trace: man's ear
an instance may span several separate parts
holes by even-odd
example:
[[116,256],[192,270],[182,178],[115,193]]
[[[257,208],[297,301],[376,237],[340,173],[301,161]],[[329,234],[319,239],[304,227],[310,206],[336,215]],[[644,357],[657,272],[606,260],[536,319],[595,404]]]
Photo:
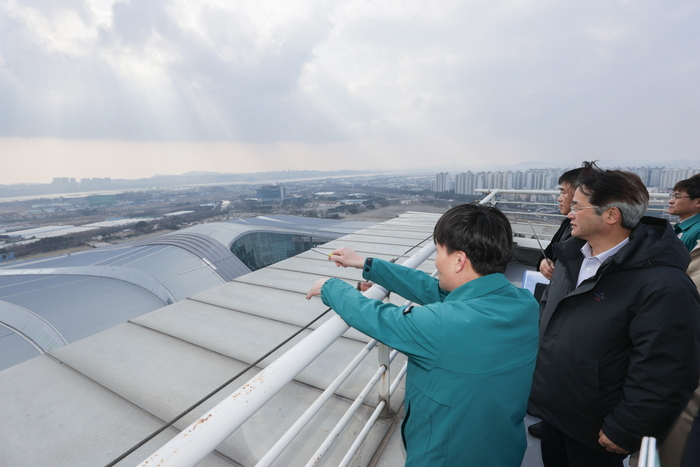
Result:
[[605,221],[610,225],[622,222],[622,218],[620,210],[616,207],[611,207],[603,214]]
[[469,260],[465,253],[462,251],[458,251],[456,257],[457,255],[457,258],[455,266],[455,272],[459,273],[460,272],[468,265],[466,264],[470,264]]

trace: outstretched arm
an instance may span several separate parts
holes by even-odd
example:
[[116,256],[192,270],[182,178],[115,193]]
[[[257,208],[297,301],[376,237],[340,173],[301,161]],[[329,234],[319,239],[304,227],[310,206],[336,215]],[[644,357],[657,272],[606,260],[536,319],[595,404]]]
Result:
[[411,357],[424,368],[432,368],[438,359],[441,337],[441,314],[429,307],[406,307],[367,298],[353,287],[340,279],[319,279],[308,293],[307,299],[319,294],[324,303],[329,306],[349,325],[362,332]]
[[[333,251],[329,256],[329,260],[335,262],[338,267],[345,267],[364,268],[363,277],[384,287],[388,290],[394,292],[407,299],[419,304],[425,304],[443,301],[447,293],[439,288],[437,280],[424,272],[408,268],[392,263],[373,258],[371,269],[365,266],[366,259],[348,247],[342,247]],[[318,295],[322,284],[314,285],[307,298]]]

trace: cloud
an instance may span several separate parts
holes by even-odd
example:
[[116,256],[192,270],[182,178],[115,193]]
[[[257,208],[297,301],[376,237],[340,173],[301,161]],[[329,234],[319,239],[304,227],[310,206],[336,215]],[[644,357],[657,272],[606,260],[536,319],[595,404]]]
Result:
[[[559,158],[575,161],[592,157],[617,159],[692,158],[698,148],[700,55],[700,5],[691,1],[671,0],[662,4],[644,0],[568,2],[518,0],[485,2],[466,1],[264,0],[255,2],[222,0],[120,0],[58,1],[0,0],[0,137],[177,142],[224,142],[288,148],[292,144],[329,148],[382,148],[383,157],[412,165],[449,163],[457,158],[496,158],[517,162],[531,158]],[[278,154],[280,163],[291,164],[289,157]],[[352,152],[337,150],[338,159]]]
[[[114,2],[109,18],[64,1],[61,8],[42,9],[13,1],[5,4],[4,21],[8,26],[4,44],[28,44],[23,50],[7,46],[1,52],[7,75],[17,77],[1,81],[4,94],[17,95],[16,104],[9,111],[15,117],[0,129],[2,136],[45,136],[75,138],[97,138],[112,137],[146,140],[190,140],[235,139],[254,141],[281,139],[320,139],[312,129],[325,122],[314,110],[305,106],[297,91],[297,81],[305,63],[311,60],[313,46],[325,36],[330,25],[311,4],[290,6],[285,2],[133,2]],[[330,126],[324,133],[338,133]]]

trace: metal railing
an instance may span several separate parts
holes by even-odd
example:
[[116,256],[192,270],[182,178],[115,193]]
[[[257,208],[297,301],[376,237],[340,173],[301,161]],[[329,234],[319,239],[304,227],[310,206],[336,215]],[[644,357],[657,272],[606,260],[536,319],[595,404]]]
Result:
[[[374,387],[380,380],[384,374],[388,372],[388,366],[380,365],[378,369],[342,417],[328,435],[316,452],[312,455],[310,460],[307,462],[306,467],[315,467],[322,459],[333,443],[350,421],[352,417],[357,411],[365,399]],[[351,449],[346,455],[352,457],[354,454]],[[394,350],[391,360],[399,353]]]
[[640,449],[639,456],[638,467],[662,467],[659,460],[659,455],[658,455],[656,438],[652,437],[643,437]]
[[328,400],[332,397],[335,392],[353,371],[370,352],[376,346],[377,342],[373,338],[339,375],[334,380],[302,415],[296,421],[264,456],[260,460],[255,467],[267,467],[277,458]]
[[[195,465],[216,449],[220,444],[261,408],[350,328],[339,316],[334,316],[323,324],[213,408],[190,425],[141,463],[140,467],[156,465],[163,467],[190,467]],[[345,379],[371,349],[370,342],[353,361],[335,380],[257,465],[261,467],[272,463]],[[363,430],[362,440],[388,403],[389,395],[395,390],[401,380],[397,377],[388,389],[380,402]],[[435,245],[431,242],[401,264],[414,269],[435,253]],[[388,363],[383,363],[352,406],[358,407],[370,391],[388,370]],[[342,419],[312,458],[309,465],[316,465],[316,460],[338,436],[344,425]],[[369,298],[381,300],[388,294],[387,290],[375,284],[363,294]],[[361,442],[356,439],[346,457],[348,463]],[[405,369],[398,375],[402,377]]]
[[[507,204],[530,205],[549,206],[556,207],[558,203],[537,202],[518,200],[496,199],[501,195],[547,195],[557,197],[559,196],[559,191],[553,190],[522,190],[500,189],[475,189],[475,193],[482,193],[486,195],[480,202],[490,202],[496,204]],[[669,197],[669,193],[649,192],[650,199],[650,203],[647,211],[655,213],[666,213],[666,203]],[[561,215],[556,213],[531,212],[527,211],[508,211],[501,209],[505,214],[520,215],[529,215],[547,217],[561,217]]]

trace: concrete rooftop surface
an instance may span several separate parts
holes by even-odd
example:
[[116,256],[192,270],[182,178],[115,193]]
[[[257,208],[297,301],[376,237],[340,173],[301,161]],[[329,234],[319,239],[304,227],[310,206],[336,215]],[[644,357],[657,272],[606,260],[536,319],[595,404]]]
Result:
[[[3,467],[28,466],[77,467],[106,465],[318,316],[327,309],[319,299],[305,300],[305,294],[319,277],[337,277],[354,285],[361,279],[361,270],[338,268],[317,252],[309,251],[212,287],[168,305],[134,317],[48,353],[0,371],[0,463]],[[273,445],[371,339],[351,328],[199,464],[203,466],[254,466]],[[327,253],[340,246],[349,246],[363,255],[401,262],[432,240],[430,236],[439,214],[408,212],[394,219],[355,231],[317,248]],[[379,367],[376,347],[272,465],[279,466],[304,466]],[[402,417],[403,383],[391,398],[393,416],[378,419],[350,465],[400,467],[405,460],[399,428]],[[137,465],[333,315],[332,311],[287,344],[116,465],[129,466]],[[318,465],[337,466],[379,401],[375,387]],[[539,442],[528,435],[529,448],[522,466],[540,467]],[[507,277],[518,286],[525,266],[513,262]],[[391,365],[392,380],[406,361],[401,353]],[[419,268],[431,274],[435,268],[431,257]],[[118,294],[105,296],[112,308],[119,304]],[[97,278],[80,286],[85,287],[99,287]],[[406,301],[391,294],[392,303],[402,304]],[[201,235],[212,227],[202,227]]]

